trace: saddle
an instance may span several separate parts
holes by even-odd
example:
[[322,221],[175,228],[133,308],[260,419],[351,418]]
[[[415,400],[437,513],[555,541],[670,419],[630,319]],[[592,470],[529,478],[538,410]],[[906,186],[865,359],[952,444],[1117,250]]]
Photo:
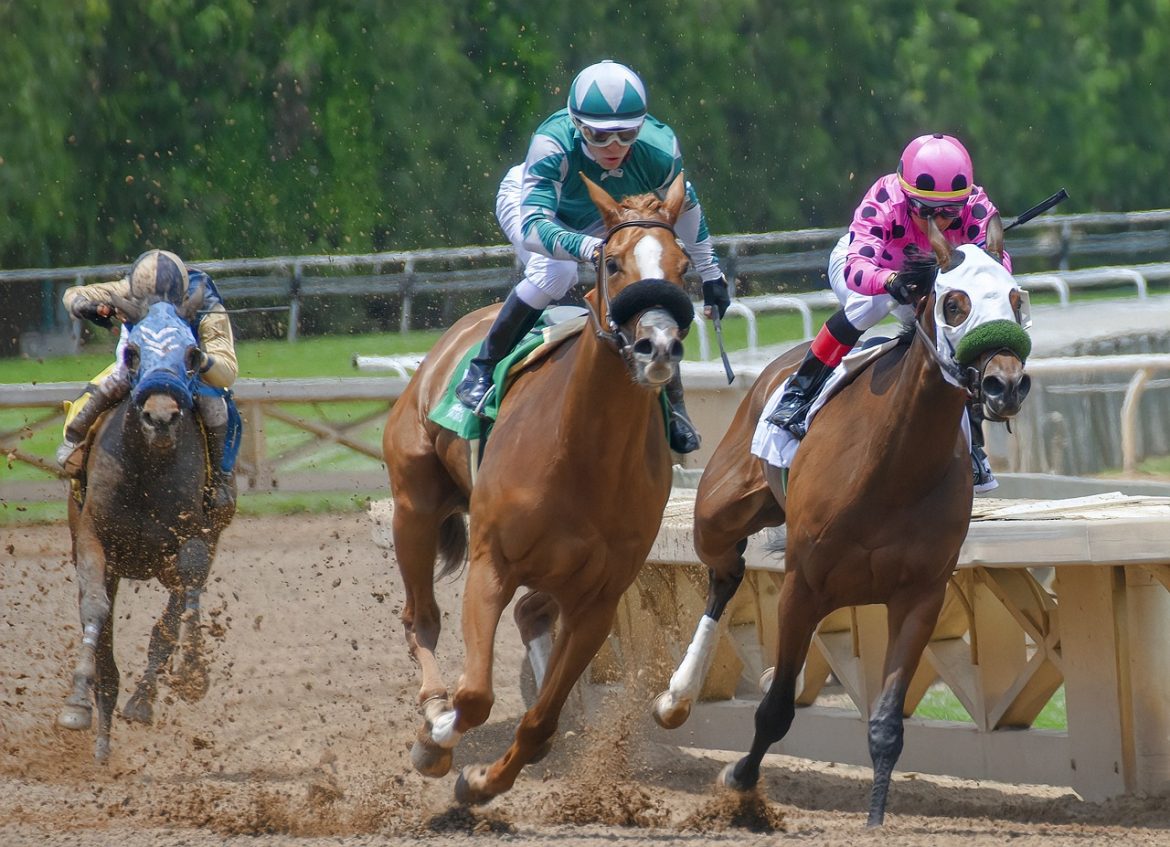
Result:
[[493,374],[495,387],[478,415],[467,408],[455,396],[454,391],[467,369],[468,364],[478,353],[481,343],[477,340],[468,350],[453,371],[450,382],[442,399],[429,414],[429,419],[469,441],[485,440],[492,424],[498,416],[501,403],[511,385],[521,372],[547,357],[563,343],[581,332],[587,324],[588,314],[584,308],[572,306],[555,306],[545,310],[532,330],[520,340],[512,351],[500,361]]

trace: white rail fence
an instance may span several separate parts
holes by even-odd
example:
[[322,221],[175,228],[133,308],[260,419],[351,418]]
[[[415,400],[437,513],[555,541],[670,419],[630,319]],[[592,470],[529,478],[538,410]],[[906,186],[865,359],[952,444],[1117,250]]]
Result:
[[[518,277],[513,249],[508,245],[491,246],[378,252],[365,254],[288,256],[240,259],[194,259],[192,263],[209,271],[228,299],[257,298],[287,302],[289,340],[295,340],[306,299],[337,296],[393,295],[400,298],[399,329],[407,332],[412,326],[418,296],[497,291],[510,287]],[[1009,246],[1018,263],[1034,260],[1063,269],[1053,273],[1023,275],[1032,288],[1051,288],[1067,304],[1071,289],[1131,282],[1144,297],[1147,280],[1170,278],[1170,264],[1162,263],[1068,271],[1069,263],[1087,264],[1093,257],[1105,255],[1138,257],[1170,252],[1170,209],[1143,212],[1044,216],[1013,232]],[[805,290],[821,281],[829,250],[844,230],[836,227],[779,232],[717,236],[714,240],[729,278],[742,286],[760,279]],[[129,268],[124,263],[91,266],[0,271],[0,286],[19,283],[56,284],[55,288],[117,277]],[[804,304],[821,302],[828,292],[815,292],[792,301],[785,296],[763,298],[759,307],[751,305],[753,297],[740,298],[755,312],[787,307],[803,313]],[[589,284],[591,269],[582,267],[582,281]]]

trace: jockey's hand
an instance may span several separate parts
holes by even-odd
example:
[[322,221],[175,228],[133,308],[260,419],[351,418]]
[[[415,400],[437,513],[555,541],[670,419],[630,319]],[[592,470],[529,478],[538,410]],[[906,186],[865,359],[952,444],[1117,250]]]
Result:
[[88,320],[97,325],[109,329],[113,327],[112,317],[114,316],[114,308],[108,304],[91,302],[83,300],[74,306],[72,310],[74,316],[80,319]]
[[886,292],[902,305],[911,305],[927,292],[918,290],[918,286],[908,284],[899,273],[893,273],[887,279],[884,285]]
[[719,279],[703,281],[702,286],[704,301],[704,314],[708,319],[712,318],[716,309],[718,310],[718,317],[722,319],[731,303],[728,284],[725,276],[721,275]]
[[591,253],[589,257],[589,263],[591,264],[595,271],[599,270],[600,266],[602,248],[599,244]]

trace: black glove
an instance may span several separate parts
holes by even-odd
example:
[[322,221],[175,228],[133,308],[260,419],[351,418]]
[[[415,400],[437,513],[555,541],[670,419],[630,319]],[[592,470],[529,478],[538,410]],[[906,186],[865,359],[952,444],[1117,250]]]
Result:
[[731,302],[729,292],[729,287],[725,277],[721,275],[718,279],[703,281],[702,286],[704,301],[704,306],[711,307],[716,310],[719,318],[723,318]]
[[886,292],[902,305],[912,305],[929,293],[930,288],[926,285],[920,286],[906,283],[901,274],[894,273],[886,282],[884,286]]
[[97,325],[110,330],[114,326],[111,317],[102,315],[98,310],[101,304],[86,300],[83,300],[75,305],[72,310],[73,315],[80,319],[88,320]]

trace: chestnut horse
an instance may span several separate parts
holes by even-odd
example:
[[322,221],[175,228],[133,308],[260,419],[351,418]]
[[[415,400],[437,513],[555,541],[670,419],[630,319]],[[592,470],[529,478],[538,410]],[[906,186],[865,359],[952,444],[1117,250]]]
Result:
[[694,532],[696,552],[709,569],[708,604],[686,657],[655,705],[655,718],[668,729],[682,725],[698,692],[714,641],[716,624],[743,577],[747,538],[763,528],[787,523],[786,573],[779,598],[779,645],[773,679],[756,712],[754,741],[748,754],[721,774],[722,785],[743,791],[755,787],[763,754],[786,734],[794,718],[796,683],[818,623],[833,610],[851,605],[885,604],[888,612],[888,641],[881,692],[869,712],[869,744],[874,770],[868,824],[883,822],[891,773],[902,749],[904,704],[909,684],[934,627],[969,524],[974,490],[968,444],[960,429],[969,399],[981,400],[991,420],[1005,420],[1017,413],[1031,383],[1022,366],[1031,344],[1020,324],[1021,294],[1012,277],[994,258],[971,244],[952,250],[942,237],[932,238],[936,258],[904,270],[909,275],[938,274],[931,293],[917,304],[917,317],[906,342],[881,356],[824,405],[796,453],[786,494],[781,470],[752,455],[749,448],[766,401],[800,362],[804,346],[773,361],[756,381],[702,475],[696,498]]
[[[587,187],[607,229],[596,286],[586,297],[593,325],[517,375],[508,391],[473,480],[468,443],[427,417],[443,397],[464,352],[484,335],[498,307],[480,309],[457,322],[428,354],[388,416],[382,444],[394,502],[392,536],[407,596],[402,616],[408,647],[421,669],[419,704],[425,720],[411,755],[416,769],[428,776],[443,776],[451,767],[453,749],[463,733],[487,721],[493,702],[493,642],[501,614],[521,585],[531,590],[517,606],[517,617],[537,677],[538,697],[522,718],[509,750],[493,764],[464,767],[454,789],[459,802],[483,802],[511,788],[524,765],[546,752],[568,694],[610,632],[618,600],[638,574],[656,536],[671,487],[671,460],[659,391],[676,374],[694,309],[681,284],[689,263],[672,230],[685,202],[685,183],[680,174],[661,201],[652,193],[624,199],[620,204],[586,178]],[[466,658],[454,697],[450,697],[435,654],[441,621],[433,590],[436,553],[445,561],[439,576],[462,566],[468,540],[463,514],[470,517],[470,562],[464,594],[462,624]],[[560,625],[547,655],[551,623],[559,613]]]
[[110,753],[110,728],[121,682],[113,650],[113,611],[120,579],[157,579],[170,592],[167,606],[151,631],[147,669],[122,713],[128,719],[151,724],[158,674],[179,648],[173,686],[184,699],[200,699],[207,690],[206,668],[200,653],[199,606],[220,534],[234,515],[234,502],[228,509],[208,510],[204,495],[208,471],[205,437],[196,416],[193,399],[201,357],[190,323],[205,300],[201,289],[178,308],[169,302],[114,301],[118,311],[134,324],[122,354],[133,389],[93,427],[87,458],[85,495],[70,497],[69,516],[83,636],[70,693],[58,717],[59,726],[75,731],[92,727],[94,703],[97,707],[95,758],[104,762]]

